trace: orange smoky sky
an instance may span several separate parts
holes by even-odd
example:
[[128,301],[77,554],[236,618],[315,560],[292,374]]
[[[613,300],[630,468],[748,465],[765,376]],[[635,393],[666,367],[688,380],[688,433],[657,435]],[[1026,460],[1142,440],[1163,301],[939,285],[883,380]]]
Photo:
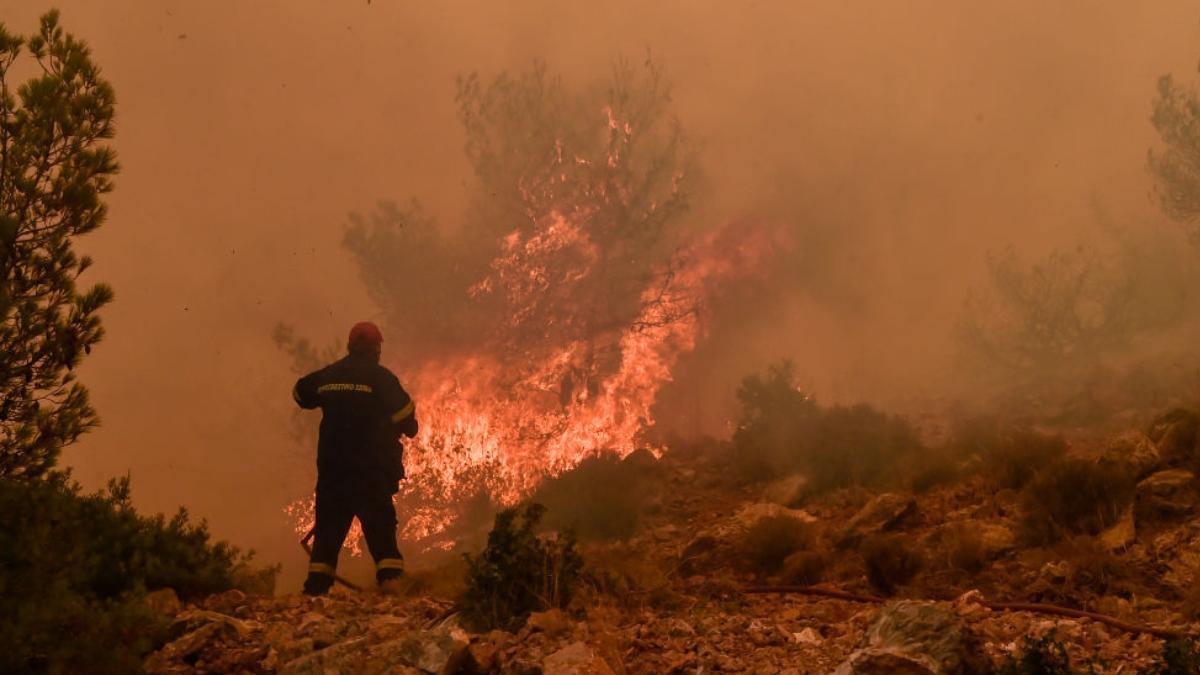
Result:
[[[980,281],[987,251],[1011,245],[1035,255],[1090,236],[1098,204],[1125,223],[1158,223],[1144,162],[1157,139],[1148,119],[1156,78],[1170,71],[1190,80],[1200,51],[1200,12],[1192,2],[697,2],[415,1],[405,0],[60,0],[64,27],[86,41],[117,91],[119,175],[107,224],[80,244],[97,261],[88,278],[113,284],[117,299],[103,314],[107,336],[81,369],[104,424],[67,451],[65,459],[86,487],[130,471],[138,506],[167,512],[182,504],[209,520],[216,534],[277,560],[297,554],[279,507],[311,486],[311,461],[287,438],[293,375],[269,335],[281,320],[319,341],[339,340],[348,326],[375,313],[340,242],[348,212],[369,210],[378,200],[418,200],[447,227],[459,222],[472,179],[454,103],[456,75],[477,71],[484,79],[540,61],[572,83],[605,77],[614,59],[654,56],[673,77],[675,110],[698,150],[707,185],[691,216],[698,227],[738,217],[769,219],[793,230],[799,251],[787,287],[760,289],[764,305],[734,314],[682,368],[676,387],[710,392],[669,415],[678,424],[714,433],[732,413],[732,392],[739,378],[781,357],[792,357],[803,380],[827,399],[897,402],[949,370],[950,326],[967,286]],[[47,2],[0,0],[0,19],[14,32],[31,33]]]

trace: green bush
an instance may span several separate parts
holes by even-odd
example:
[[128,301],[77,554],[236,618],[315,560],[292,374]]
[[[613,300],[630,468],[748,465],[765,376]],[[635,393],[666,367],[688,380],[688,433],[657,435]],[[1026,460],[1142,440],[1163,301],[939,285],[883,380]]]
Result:
[[547,507],[546,526],[556,530],[570,529],[585,539],[610,540],[627,539],[634,531],[648,498],[652,494],[658,473],[656,460],[648,453],[638,452],[623,460],[610,453],[584,460],[575,468],[559,476],[545,480],[531,499]]
[[466,581],[467,588],[460,602],[464,618],[471,628],[481,631],[495,629],[516,630],[532,612],[565,607],[580,578],[583,562],[577,550],[574,534],[568,531],[554,539],[538,537],[537,529],[546,509],[538,503],[529,503],[522,506],[506,509],[497,514],[485,548],[478,556],[465,555],[468,566]]
[[785,362],[769,367],[766,376],[752,375],[744,380],[738,392],[741,411],[732,446],[735,471],[743,480],[759,481],[800,472],[806,476],[810,490],[821,491],[856,485],[872,486],[894,481],[897,467],[923,450],[914,428],[901,418],[886,415],[867,405],[822,407],[813,398],[796,387],[791,363]]
[[1126,508],[1131,504],[1135,487],[1133,478],[1119,468],[1082,459],[1065,459],[1051,465],[1026,486],[1021,495],[1021,534],[1031,544],[1048,544],[1056,542],[1069,535],[1095,535],[1117,522]]
[[160,619],[148,612],[140,600],[145,591],[169,586],[185,599],[232,588],[234,575],[250,558],[225,543],[212,543],[205,523],[192,524],[183,510],[172,519],[139,516],[130,505],[129,478],[109,482],[108,490],[86,496],[64,473],[37,481],[0,480],[0,610],[0,672],[49,671],[128,672],[140,668],[140,659],[161,636]]

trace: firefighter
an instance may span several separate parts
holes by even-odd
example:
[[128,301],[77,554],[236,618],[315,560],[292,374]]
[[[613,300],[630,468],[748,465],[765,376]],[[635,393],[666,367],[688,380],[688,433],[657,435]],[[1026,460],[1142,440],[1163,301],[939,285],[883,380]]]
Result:
[[299,379],[293,391],[293,398],[302,409],[322,408],[317,457],[318,473],[315,502],[315,539],[303,592],[320,596],[332,587],[339,552],[355,516],[359,519],[369,550],[376,564],[376,579],[382,585],[403,575],[403,560],[396,543],[396,516],[392,499],[404,474],[400,436],[413,437],[418,431],[414,402],[391,371],[379,363],[383,336],[376,324],[364,322],[354,325],[349,333],[347,357]]

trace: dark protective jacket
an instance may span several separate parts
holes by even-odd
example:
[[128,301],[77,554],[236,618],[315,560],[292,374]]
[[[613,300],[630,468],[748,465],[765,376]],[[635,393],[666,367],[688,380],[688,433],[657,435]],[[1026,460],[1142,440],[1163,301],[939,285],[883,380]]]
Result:
[[301,408],[310,409],[320,407],[323,412],[319,435],[317,462],[318,468],[318,487],[386,488],[395,493],[397,481],[404,477],[402,450],[399,435],[414,436],[418,430],[414,402],[391,371],[379,364],[372,355],[353,354],[301,378],[295,385],[292,396]]

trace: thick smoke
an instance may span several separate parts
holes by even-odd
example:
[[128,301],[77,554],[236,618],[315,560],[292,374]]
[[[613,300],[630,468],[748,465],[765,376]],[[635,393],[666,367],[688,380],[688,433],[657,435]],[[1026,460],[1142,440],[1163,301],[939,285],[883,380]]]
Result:
[[[1094,204],[1124,227],[1155,226],[1174,237],[1151,199],[1145,152],[1158,141],[1149,120],[1157,77],[1171,71],[1187,78],[1198,45],[1194,8],[1183,2],[1056,8],[1033,2],[953,6],[934,2],[870,7],[835,3],[768,3],[738,8],[690,3],[453,3],[449,4],[278,2],[232,4],[62,1],[66,28],[87,39],[118,94],[117,146],[123,166],[107,226],[83,244],[97,260],[92,276],[113,283],[118,299],[105,316],[108,336],[82,370],[105,424],[65,456],[86,485],[129,471],[142,508],[170,511],[181,502],[210,519],[217,533],[279,560],[298,554],[278,507],[312,479],[309,459],[297,457],[288,436],[290,368],[269,337],[281,319],[321,344],[339,341],[351,322],[382,317],[342,242],[349,212],[370,214],[377,202],[421,199],[424,214],[446,229],[464,220],[474,179],[455,100],[457,76],[477,71],[486,82],[503,70],[525,72],[539,59],[573,87],[604,80],[617,57],[640,64],[648,50],[674,81],[672,108],[694,142],[705,181],[688,222],[700,230],[743,218],[787,229],[795,250],[772,270],[771,285],[738,287],[714,311],[709,336],[679,368],[663,395],[659,421],[684,433],[727,431],[737,379],[781,357],[792,357],[805,386],[826,400],[869,400],[889,407],[917,409],[976,386],[957,375],[955,326],[969,287],[987,287],[989,253],[1012,249],[1029,261],[1080,245],[1111,248]],[[4,1],[0,12],[13,27],[30,27],[44,7]],[[413,273],[412,286],[437,294],[438,282]]]

